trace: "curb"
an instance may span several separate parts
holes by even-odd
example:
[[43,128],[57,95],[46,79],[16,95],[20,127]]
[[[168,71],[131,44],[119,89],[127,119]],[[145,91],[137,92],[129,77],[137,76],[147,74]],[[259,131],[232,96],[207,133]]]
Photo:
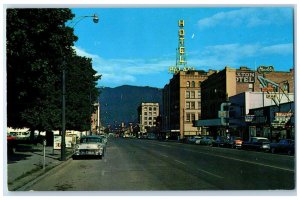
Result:
[[66,161],[60,161],[62,162],[54,166],[44,173],[43,170],[44,169],[39,170],[35,176],[29,181],[23,185],[21,186],[17,186],[10,191],[8,192],[21,191],[26,191],[33,185],[47,176],[55,170],[59,170],[60,169],[69,163],[70,163],[72,155],[71,155],[66,158]]

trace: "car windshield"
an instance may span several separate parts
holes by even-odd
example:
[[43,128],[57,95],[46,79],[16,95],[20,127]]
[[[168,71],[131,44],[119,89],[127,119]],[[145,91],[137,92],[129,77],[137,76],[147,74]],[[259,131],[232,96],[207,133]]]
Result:
[[265,143],[265,142],[269,142],[269,140],[267,139],[258,139],[258,142]]
[[102,141],[102,139],[100,138],[82,138],[80,141],[80,143],[101,143]]

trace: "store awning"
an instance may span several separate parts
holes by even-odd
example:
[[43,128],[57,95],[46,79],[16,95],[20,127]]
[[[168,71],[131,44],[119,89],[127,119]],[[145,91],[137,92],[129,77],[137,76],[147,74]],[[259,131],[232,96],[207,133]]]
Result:
[[218,119],[213,119],[199,120],[195,120],[194,123],[194,127],[210,126],[222,126],[220,118],[216,118]]

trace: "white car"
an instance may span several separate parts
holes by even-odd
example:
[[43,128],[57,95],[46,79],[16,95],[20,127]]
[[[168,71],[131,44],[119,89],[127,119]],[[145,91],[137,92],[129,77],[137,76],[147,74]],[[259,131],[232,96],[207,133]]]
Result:
[[104,155],[105,149],[105,145],[104,145],[102,137],[98,136],[85,136],[80,139],[80,143],[75,145],[75,151],[73,155],[73,159],[74,159],[81,157],[97,157],[101,159]]

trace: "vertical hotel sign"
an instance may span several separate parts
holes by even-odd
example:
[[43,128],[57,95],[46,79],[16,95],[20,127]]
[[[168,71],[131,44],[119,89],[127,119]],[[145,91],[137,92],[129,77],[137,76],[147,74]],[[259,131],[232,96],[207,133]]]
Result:
[[185,41],[184,35],[185,37],[184,24],[184,20],[179,20],[178,23],[179,28],[178,35],[179,39],[178,44],[178,48],[176,52],[176,66],[173,66],[169,67],[169,73],[170,73],[176,74],[177,73],[181,70],[180,66],[182,66],[183,71],[194,70],[194,68],[190,67],[186,67],[186,62],[184,41]]

